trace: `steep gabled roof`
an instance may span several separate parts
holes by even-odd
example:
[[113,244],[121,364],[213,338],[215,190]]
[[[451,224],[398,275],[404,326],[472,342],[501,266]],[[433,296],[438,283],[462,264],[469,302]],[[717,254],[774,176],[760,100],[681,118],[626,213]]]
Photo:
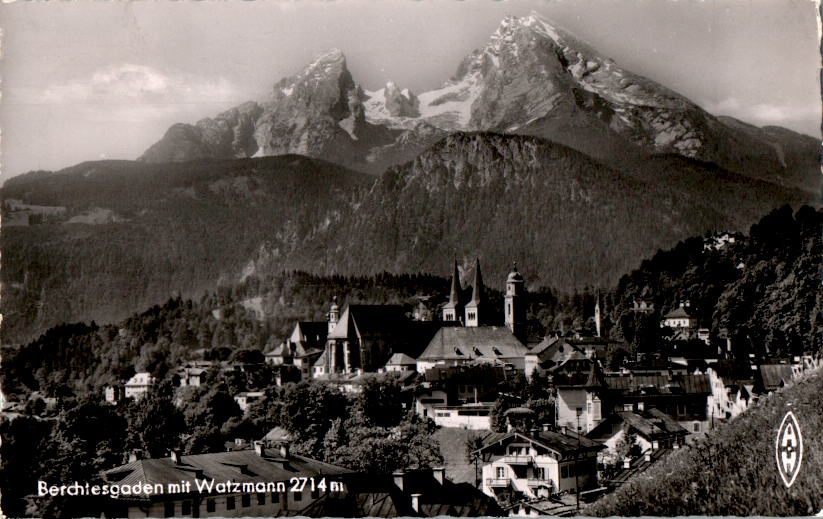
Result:
[[445,307],[453,309],[458,307],[461,303],[461,296],[462,292],[459,272],[457,260],[455,258],[451,283],[449,300]]
[[474,276],[474,280],[472,284],[472,298],[466,306],[468,308],[475,308],[481,305],[484,301],[484,289],[483,285],[479,259],[479,257],[476,261]]
[[491,433],[483,439],[483,446],[474,452],[485,451],[512,441],[519,440],[535,443],[555,453],[560,457],[565,457],[576,452],[583,452],[601,450],[607,447],[584,436],[580,437],[562,433],[558,431],[540,431],[532,432],[510,431],[501,433]]
[[683,306],[681,306],[667,313],[664,317],[664,319],[677,318],[692,318],[692,316],[687,312]]
[[678,394],[711,394],[708,375],[650,375],[636,376],[608,375],[603,378],[610,389],[626,392],[647,388],[652,388],[661,393]]
[[387,363],[387,365],[409,365],[416,364],[416,360],[408,355],[403,353],[394,353],[390,358]]
[[396,305],[347,305],[340,317],[338,322],[329,335],[328,339],[344,339],[357,337],[361,338],[369,336],[388,336],[397,335],[402,332],[410,321],[406,316],[405,311],[402,306]]
[[418,359],[427,361],[485,359],[505,359],[522,358],[529,350],[515,337],[511,333],[509,329],[504,327],[482,326],[484,327],[444,327],[439,329]]
[[767,391],[772,391],[781,387],[793,379],[792,367],[787,364],[765,364],[759,366],[759,377],[763,387]]

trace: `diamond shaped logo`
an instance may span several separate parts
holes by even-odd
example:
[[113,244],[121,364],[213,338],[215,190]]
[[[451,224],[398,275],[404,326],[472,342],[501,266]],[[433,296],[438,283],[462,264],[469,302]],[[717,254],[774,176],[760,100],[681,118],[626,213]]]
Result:
[[793,484],[799,472],[801,466],[803,450],[802,438],[799,425],[795,416],[790,410],[783,419],[777,434],[775,449],[776,461],[779,473],[783,481],[787,488]]

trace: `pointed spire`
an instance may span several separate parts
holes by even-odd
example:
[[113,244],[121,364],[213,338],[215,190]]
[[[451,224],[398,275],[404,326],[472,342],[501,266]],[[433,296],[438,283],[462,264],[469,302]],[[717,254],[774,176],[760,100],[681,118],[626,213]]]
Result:
[[457,259],[455,258],[451,285],[451,289],[449,298],[449,302],[451,305],[455,305],[459,304],[460,294],[460,283],[458,265]]
[[481,303],[483,296],[483,289],[479,258],[476,258],[476,263],[474,275],[473,290],[471,302],[477,305]]

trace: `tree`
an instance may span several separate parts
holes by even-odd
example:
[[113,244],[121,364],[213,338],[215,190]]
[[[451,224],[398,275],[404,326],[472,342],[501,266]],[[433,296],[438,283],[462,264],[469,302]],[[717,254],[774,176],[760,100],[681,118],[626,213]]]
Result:
[[170,381],[164,381],[156,386],[139,400],[130,404],[128,412],[128,446],[132,449],[139,449],[147,453],[151,457],[165,457],[170,450],[179,448],[182,434],[185,430],[185,424],[182,413],[173,403],[173,389]]
[[367,422],[379,427],[391,427],[399,424],[404,414],[403,402],[404,398],[402,387],[399,377],[393,374],[388,374],[384,376],[369,375],[364,377],[361,386],[361,392],[354,398],[354,407],[357,412],[361,413]]

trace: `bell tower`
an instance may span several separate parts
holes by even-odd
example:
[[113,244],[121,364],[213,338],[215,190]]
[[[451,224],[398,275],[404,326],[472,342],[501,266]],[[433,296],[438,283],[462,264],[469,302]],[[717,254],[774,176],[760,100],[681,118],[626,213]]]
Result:
[[339,307],[337,303],[337,298],[338,297],[334,296],[327,316],[328,326],[327,332],[330,334],[333,329],[337,323],[339,319]]
[[474,274],[474,281],[472,287],[472,297],[465,307],[465,327],[479,327],[482,319],[487,319],[486,315],[481,315],[484,306],[485,300],[482,278],[479,259],[477,257]]
[[443,308],[442,321],[462,321],[463,313],[463,309],[461,303],[461,287],[460,276],[457,261],[455,258],[454,263],[449,300],[447,304]]
[[511,333],[521,341],[525,343],[527,336],[526,301],[526,295],[524,279],[518,271],[515,263],[512,270],[507,277],[504,301],[504,311],[505,325],[510,329]]

